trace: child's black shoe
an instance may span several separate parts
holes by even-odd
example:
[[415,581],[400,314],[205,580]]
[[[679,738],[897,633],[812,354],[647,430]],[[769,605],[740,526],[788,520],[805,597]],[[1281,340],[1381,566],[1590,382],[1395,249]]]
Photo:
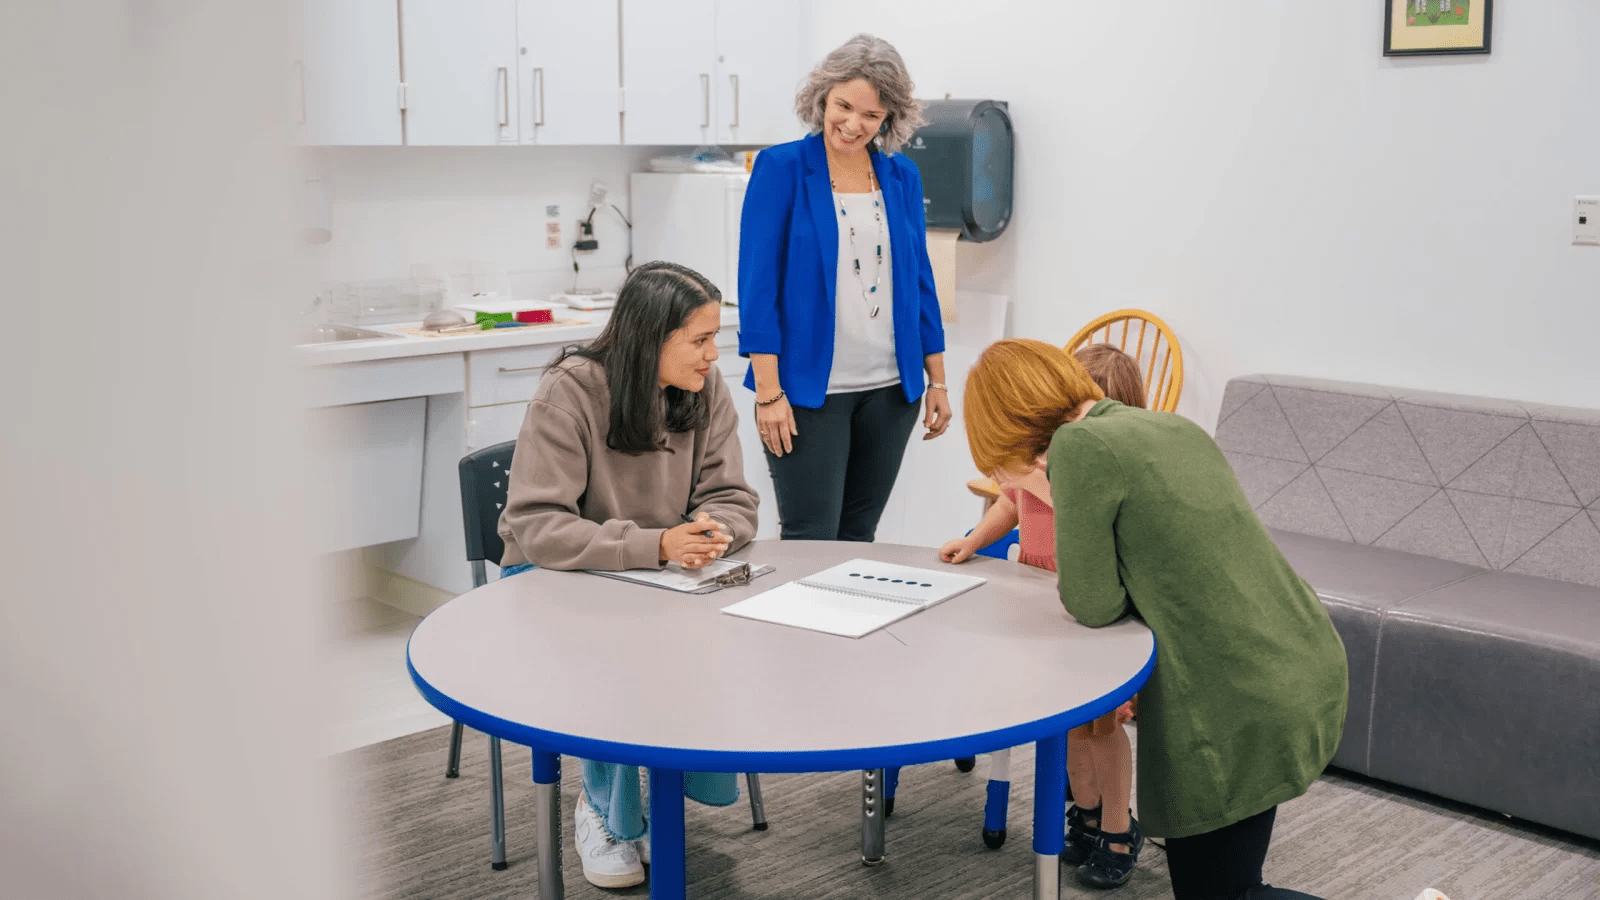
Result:
[[[1064,849],[1060,858],[1064,864],[1074,867],[1080,866],[1089,860],[1095,850],[1100,833],[1099,826],[1101,807],[1085,810],[1074,804],[1067,809],[1067,830]],[[1089,819],[1094,821],[1093,825],[1086,824]]]
[[[1127,882],[1137,861],[1143,842],[1143,836],[1137,821],[1130,813],[1130,824],[1127,832],[1119,833],[1099,832],[1095,847],[1089,858],[1076,872],[1076,879],[1085,886],[1096,888],[1110,888],[1117,887]],[[1110,849],[1114,843],[1129,846],[1129,853],[1117,852]]]

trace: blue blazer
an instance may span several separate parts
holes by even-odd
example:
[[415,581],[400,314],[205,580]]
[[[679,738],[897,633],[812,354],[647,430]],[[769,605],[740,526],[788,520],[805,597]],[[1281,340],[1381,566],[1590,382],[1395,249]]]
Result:
[[[756,158],[743,205],[740,233],[738,284],[741,357],[756,353],[778,353],[780,383],[793,406],[822,407],[833,362],[839,234],[823,138],[817,134],[763,150]],[[872,165],[884,198],[885,218],[890,241],[893,330],[897,365],[906,399],[916,402],[925,390],[923,356],[945,351],[944,334],[927,248],[922,186],[918,169],[904,154],[872,153]],[[753,370],[746,373],[745,386],[754,390]]]

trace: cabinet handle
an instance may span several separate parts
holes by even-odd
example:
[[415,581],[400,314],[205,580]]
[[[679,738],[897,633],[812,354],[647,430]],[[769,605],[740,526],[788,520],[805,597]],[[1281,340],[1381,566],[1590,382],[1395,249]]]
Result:
[[536,118],[533,124],[536,126],[545,126],[545,110],[544,87],[545,80],[543,67],[536,67],[532,70],[538,83],[537,98],[538,108]]
[[502,127],[508,127],[510,118],[509,109],[509,84],[507,67],[502,66],[497,69],[497,92],[503,92],[500,96],[502,108],[502,115],[498,124]]
[[737,128],[740,124],[739,117],[740,104],[739,89],[739,77],[736,73],[729,76],[732,84],[733,100],[733,117],[729,127]]
[[710,75],[703,72],[700,76],[702,82],[704,105],[702,127],[709,127],[710,123],[711,115],[710,111],[711,107]]
[[307,124],[307,109],[305,67],[303,60],[295,60],[294,64],[298,73],[300,112],[298,124],[303,125]]
[[510,374],[534,371],[540,371],[549,367],[546,365],[533,365],[535,366],[513,367],[499,367],[497,371],[501,374]]

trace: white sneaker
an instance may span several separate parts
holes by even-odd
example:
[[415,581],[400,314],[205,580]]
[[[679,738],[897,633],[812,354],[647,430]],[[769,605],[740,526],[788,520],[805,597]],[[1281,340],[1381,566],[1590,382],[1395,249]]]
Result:
[[1441,892],[1431,887],[1423,890],[1414,900],[1450,900]]
[[637,885],[645,882],[645,873],[633,841],[618,841],[609,833],[584,792],[580,791],[574,817],[575,842],[585,878],[593,885],[603,888],[623,888]]
[[641,862],[645,865],[650,865],[650,843],[651,833],[648,823],[644,834],[633,842]]

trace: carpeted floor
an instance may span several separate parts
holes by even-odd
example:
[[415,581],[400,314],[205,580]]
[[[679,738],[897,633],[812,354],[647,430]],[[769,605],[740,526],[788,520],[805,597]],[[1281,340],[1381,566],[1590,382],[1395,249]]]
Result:
[[[1014,751],[1009,839],[1001,851],[988,851],[980,840],[986,764],[965,775],[948,763],[911,767],[902,772],[895,813],[888,821],[888,861],[869,869],[859,863],[859,772],[762,777],[769,831],[752,831],[747,804],[720,810],[690,804],[687,810],[689,897],[720,900],[867,898],[874,900],[1029,898],[1032,884],[1031,821],[1032,748]],[[1454,900],[1595,900],[1600,897],[1600,843],[1373,782],[1330,772],[1302,798],[1281,806],[1267,867],[1267,881],[1337,900],[1412,900],[1423,887],[1435,886]],[[508,870],[490,869],[487,738],[468,730],[459,780],[443,778],[449,728],[439,728],[340,754],[333,763],[350,796],[357,895],[370,900],[482,900],[536,897],[533,796],[527,748],[505,745]],[[1108,895],[1080,887],[1064,870],[1062,897],[1171,898],[1163,852],[1148,843],[1131,882]],[[564,880],[568,899],[648,895],[647,885],[623,891],[598,890],[584,881],[570,842],[577,765],[563,766]]]

